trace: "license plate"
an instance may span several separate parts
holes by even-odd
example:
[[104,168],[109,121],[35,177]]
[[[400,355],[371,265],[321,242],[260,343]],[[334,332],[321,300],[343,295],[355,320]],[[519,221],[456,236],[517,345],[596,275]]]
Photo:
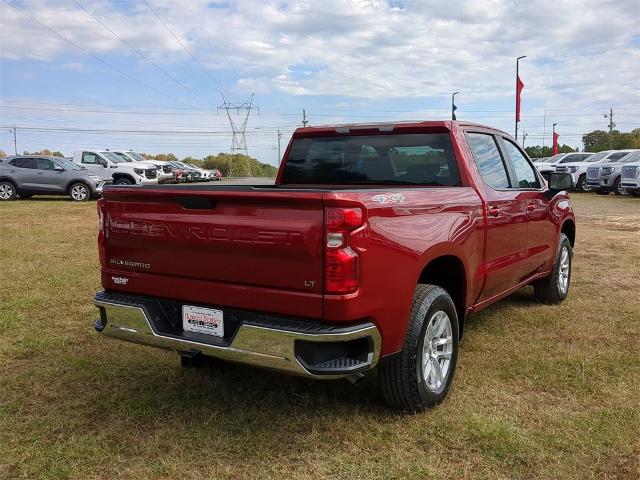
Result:
[[200,333],[220,337],[224,336],[224,328],[223,311],[215,309],[205,308],[194,306],[184,305],[182,308],[183,330],[189,332]]

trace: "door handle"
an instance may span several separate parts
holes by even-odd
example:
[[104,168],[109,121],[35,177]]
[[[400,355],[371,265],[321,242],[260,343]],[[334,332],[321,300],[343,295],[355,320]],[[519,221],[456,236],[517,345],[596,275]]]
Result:
[[489,207],[488,214],[492,217],[497,217],[501,215],[502,211],[500,208],[496,207]]
[[526,208],[527,213],[529,213],[534,212],[536,208],[534,204],[528,204]]

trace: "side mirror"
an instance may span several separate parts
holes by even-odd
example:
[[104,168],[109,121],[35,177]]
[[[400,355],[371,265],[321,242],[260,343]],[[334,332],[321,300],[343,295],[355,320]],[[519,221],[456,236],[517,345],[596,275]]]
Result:
[[573,182],[573,178],[570,174],[566,173],[551,173],[549,177],[548,184],[548,189],[545,195],[549,199],[553,198],[557,194],[562,191],[573,189],[574,185]]

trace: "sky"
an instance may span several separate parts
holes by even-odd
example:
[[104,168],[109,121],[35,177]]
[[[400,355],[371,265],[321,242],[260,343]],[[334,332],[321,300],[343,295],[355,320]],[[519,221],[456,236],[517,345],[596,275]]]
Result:
[[[582,149],[581,135],[595,129],[607,130],[609,119],[603,115],[613,108],[615,127],[624,132],[640,127],[640,4],[637,0],[603,1],[494,0],[445,2],[433,0],[370,0],[276,1],[244,0],[34,1],[0,0],[0,149],[14,153],[13,128],[15,124],[18,152],[47,148],[71,155],[73,150],[91,147],[132,149],[150,153],[168,152],[197,158],[231,149],[231,128],[223,101],[241,106],[255,93],[246,128],[247,153],[271,165],[278,162],[278,130],[283,152],[292,132],[302,124],[304,108],[310,125],[451,118],[451,94],[456,91],[457,119],[484,123],[514,134],[515,59],[521,55],[520,76],[524,84],[519,142],[526,132],[526,145],[550,145],[553,122],[562,142]],[[231,119],[240,126],[247,109],[230,110]]]

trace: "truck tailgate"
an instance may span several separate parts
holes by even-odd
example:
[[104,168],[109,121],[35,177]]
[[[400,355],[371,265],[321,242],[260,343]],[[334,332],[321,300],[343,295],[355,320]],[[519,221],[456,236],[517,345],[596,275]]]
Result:
[[104,284],[104,288],[150,294],[143,286],[145,275],[160,291],[155,292],[155,296],[197,301],[203,298],[202,292],[192,291],[194,285],[201,290],[206,285],[208,303],[235,306],[239,298],[238,291],[246,292],[240,306],[267,304],[261,295],[282,299],[282,293],[291,292],[292,298],[318,298],[304,308],[308,315],[322,317],[323,253],[323,211],[321,191],[298,191],[287,189],[286,193],[269,189],[237,190],[135,189],[126,187],[109,189],[104,194],[105,202],[106,270],[133,274],[131,278],[143,280]]

